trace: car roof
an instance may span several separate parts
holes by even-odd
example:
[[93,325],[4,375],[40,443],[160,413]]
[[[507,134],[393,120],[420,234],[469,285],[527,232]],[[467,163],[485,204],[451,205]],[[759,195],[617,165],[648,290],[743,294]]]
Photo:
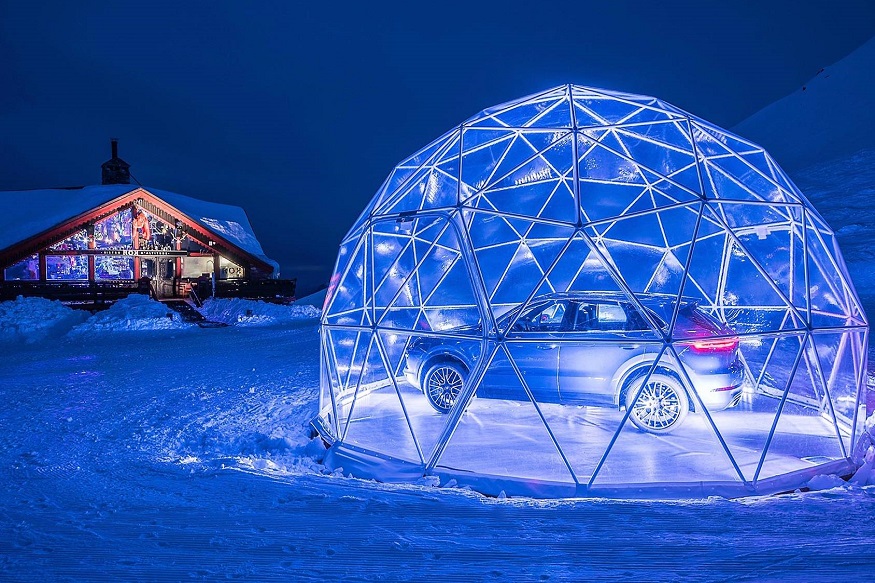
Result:
[[[618,291],[570,291],[566,292],[555,292],[534,297],[531,303],[546,301],[567,299],[572,300],[601,301],[619,301],[631,303],[631,301],[625,293]],[[677,296],[672,294],[658,293],[636,293],[635,296],[642,304],[661,302],[669,302],[673,303],[677,301]],[[696,299],[688,297],[682,297],[682,304],[694,304],[698,302]]]

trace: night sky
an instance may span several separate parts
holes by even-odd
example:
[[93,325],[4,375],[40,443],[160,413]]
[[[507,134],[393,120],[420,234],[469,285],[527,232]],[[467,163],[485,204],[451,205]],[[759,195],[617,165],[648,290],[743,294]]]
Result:
[[141,184],[208,200],[244,206],[267,254],[281,263],[283,277],[298,277],[301,293],[328,279],[339,241],[396,163],[481,109],[567,82],[657,96],[726,128],[795,89],[875,35],[875,1],[828,2],[790,0],[714,2],[630,1],[557,3],[508,0],[500,3],[256,2],[0,2],[0,191],[100,183],[100,164],[109,158],[109,137],[120,138],[120,152]]

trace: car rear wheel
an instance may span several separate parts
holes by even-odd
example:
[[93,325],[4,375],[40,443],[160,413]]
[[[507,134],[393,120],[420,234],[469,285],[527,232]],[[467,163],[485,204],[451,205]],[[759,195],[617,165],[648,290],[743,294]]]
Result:
[[440,413],[448,413],[452,408],[463,386],[467,374],[465,370],[460,364],[453,362],[440,362],[430,367],[426,372],[423,378],[423,386],[424,392],[431,406]]
[[629,417],[638,428],[651,433],[662,434],[670,432],[682,423],[689,411],[689,402],[685,391],[676,378],[662,374],[652,374],[641,390],[636,401],[635,397],[639,386],[638,382],[633,381],[626,395],[626,406],[630,413]]

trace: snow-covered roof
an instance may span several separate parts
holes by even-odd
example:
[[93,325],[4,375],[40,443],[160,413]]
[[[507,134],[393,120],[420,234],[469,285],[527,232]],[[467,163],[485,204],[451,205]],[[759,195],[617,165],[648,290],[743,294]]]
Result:
[[245,211],[240,207],[204,201],[167,191],[132,185],[98,185],[78,188],[66,188],[0,192],[0,249],[4,249],[47,230],[90,210],[140,188],[163,200],[205,228],[274,267],[276,273],[279,268],[278,263],[266,256],[254,233]]

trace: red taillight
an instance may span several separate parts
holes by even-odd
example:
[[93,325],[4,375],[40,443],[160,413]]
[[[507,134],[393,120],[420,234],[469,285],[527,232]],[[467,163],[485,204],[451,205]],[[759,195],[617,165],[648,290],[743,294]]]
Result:
[[738,348],[739,340],[736,336],[731,338],[709,339],[694,340],[688,343],[692,351],[700,353],[712,353],[733,352]]

